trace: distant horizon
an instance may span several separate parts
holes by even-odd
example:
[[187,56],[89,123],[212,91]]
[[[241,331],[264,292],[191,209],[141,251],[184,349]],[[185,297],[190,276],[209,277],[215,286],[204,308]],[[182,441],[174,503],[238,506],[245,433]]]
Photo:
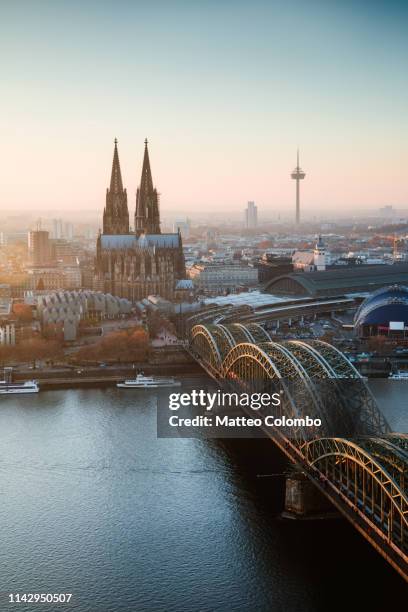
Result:
[[[80,212],[75,210],[70,212],[45,210],[32,211],[27,210],[0,210],[0,220],[4,223],[8,223],[14,227],[34,229],[39,222],[43,229],[52,230],[53,220],[60,219],[65,223],[71,223],[78,226],[87,226],[102,229],[102,217],[99,212],[91,209],[84,209]],[[388,220],[392,224],[396,224],[400,217],[401,222],[408,218],[408,207],[398,209],[393,206],[394,216],[381,216],[379,208],[373,209],[355,209],[353,213],[346,211],[342,213],[331,214],[321,211],[317,211],[304,216],[301,225],[309,225],[329,223],[340,224],[346,222],[359,222],[381,220],[386,225]],[[243,215],[245,206],[241,209],[233,210],[228,214],[221,212],[209,212],[191,215],[178,211],[162,211],[161,216],[162,226],[168,227],[178,220],[189,219],[193,226],[205,225],[214,226],[218,225],[245,229]],[[267,208],[264,212],[258,204],[258,225],[255,229],[262,233],[262,225],[294,225],[294,216],[287,212],[279,219],[276,214],[268,213]],[[133,229],[133,210],[130,210],[130,224]],[[4,226],[1,231],[18,231],[15,229],[11,230]]]

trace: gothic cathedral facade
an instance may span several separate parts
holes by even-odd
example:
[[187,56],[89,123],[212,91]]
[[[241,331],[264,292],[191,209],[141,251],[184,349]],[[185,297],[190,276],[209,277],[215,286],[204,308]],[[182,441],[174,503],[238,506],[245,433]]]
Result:
[[147,139],[145,145],[141,180],[136,195],[136,205],[133,231],[130,226],[126,191],[123,187],[117,143],[115,139],[110,187],[106,191],[106,202],[103,215],[103,232],[98,235],[96,252],[94,288],[136,302],[153,294],[170,300],[174,299],[177,282],[185,277],[185,264],[180,233],[162,233],[160,228],[159,195],[153,184]]

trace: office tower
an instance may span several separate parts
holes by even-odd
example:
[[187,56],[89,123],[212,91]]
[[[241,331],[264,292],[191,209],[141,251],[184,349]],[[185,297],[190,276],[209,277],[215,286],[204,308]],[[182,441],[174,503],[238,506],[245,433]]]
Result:
[[56,239],[61,239],[63,236],[63,227],[62,220],[60,219],[54,219],[53,222],[53,238]]
[[50,263],[50,251],[49,232],[44,230],[36,230],[28,232],[28,244],[29,254],[30,260],[33,265],[44,265]]
[[184,218],[176,219],[173,224],[173,232],[178,233],[176,232],[180,232],[183,238],[188,238],[190,234],[190,220],[186,217]]
[[379,209],[379,213],[380,217],[387,219],[389,219],[395,216],[396,215],[396,211],[393,207],[392,205],[387,205]]
[[257,227],[257,207],[253,201],[249,201],[247,205],[247,207],[244,212],[245,214],[245,228],[248,229],[253,229]]
[[73,240],[74,232],[74,228],[72,223],[68,222],[65,223],[64,232],[64,238],[71,241]]

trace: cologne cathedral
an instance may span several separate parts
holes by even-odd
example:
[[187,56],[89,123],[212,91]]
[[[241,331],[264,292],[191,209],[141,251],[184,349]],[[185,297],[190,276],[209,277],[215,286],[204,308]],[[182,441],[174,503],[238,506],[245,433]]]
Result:
[[150,165],[148,148],[146,139],[140,185],[136,194],[136,204],[133,231],[130,226],[126,191],[123,187],[117,143],[115,139],[113,162],[110,185],[106,193],[106,202],[103,215],[103,232],[98,234],[95,267],[95,289],[121,297],[127,298],[134,302],[153,294],[173,300],[179,279],[185,278],[185,264],[180,233],[162,233],[160,228],[159,195],[153,183]]

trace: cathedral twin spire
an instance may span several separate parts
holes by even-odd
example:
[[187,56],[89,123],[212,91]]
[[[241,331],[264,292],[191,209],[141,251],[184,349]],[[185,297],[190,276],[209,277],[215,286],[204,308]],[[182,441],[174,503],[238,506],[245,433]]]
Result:
[[[156,234],[160,233],[159,198],[157,191],[154,187],[151,173],[147,141],[145,139],[145,146],[141,180],[136,195],[135,228],[136,236],[143,233]],[[115,139],[114,153],[110,186],[106,195],[106,204],[103,217],[103,234],[129,234],[129,218],[126,189],[123,188],[117,144],[117,140]]]
[[137,190],[136,197],[135,226],[135,231],[138,236],[142,233],[156,234],[160,233],[159,200],[157,191],[153,186],[148,149],[148,142],[146,138],[140,186]]
[[113,160],[111,177],[110,190],[113,193],[119,193],[123,192],[123,187],[120,166],[118,151],[117,144],[117,140],[115,137],[114,145],[115,143],[114,150],[114,155]]
[[117,140],[115,139],[114,151],[110,187],[106,193],[106,203],[103,216],[103,232],[107,234],[125,234],[129,233],[129,216],[127,202],[127,194],[123,186],[117,144]]

